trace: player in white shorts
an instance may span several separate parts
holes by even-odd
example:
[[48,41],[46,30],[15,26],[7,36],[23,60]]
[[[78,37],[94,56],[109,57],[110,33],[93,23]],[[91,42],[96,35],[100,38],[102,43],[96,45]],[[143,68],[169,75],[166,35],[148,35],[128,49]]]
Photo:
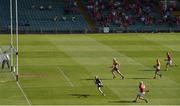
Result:
[[146,87],[144,83],[142,82],[144,81],[140,81],[139,86],[139,92],[136,97],[134,101],[132,102],[137,102],[138,99],[143,100],[147,103],[148,103],[147,99],[144,98],[145,92],[149,92],[149,90],[146,90]]
[[167,61],[166,65],[166,69],[167,71],[169,67],[178,66],[175,64],[173,64],[173,62],[171,54],[168,52],[166,54],[167,58],[164,60]]

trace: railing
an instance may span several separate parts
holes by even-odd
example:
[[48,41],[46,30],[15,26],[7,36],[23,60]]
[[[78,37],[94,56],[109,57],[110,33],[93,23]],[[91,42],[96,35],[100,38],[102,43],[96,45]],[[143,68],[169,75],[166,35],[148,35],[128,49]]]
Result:
[[[97,31],[96,33],[118,33],[135,32],[148,32],[152,33],[161,32],[180,32],[180,26],[174,27],[149,27],[151,26],[147,27],[142,27],[144,26],[140,27],[127,28],[123,27],[109,27],[108,30],[109,28],[108,32],[106,28],[106,32],[104,27],[96,27]],[[19,29],[19,33],[27,34],[30,33],[37,33],[41,34],[52,33],[56,34],[61,33],[91,33],[93,32],[89,29],[91,28],[77,29],[71,28],[67,29],[63,29],[59,27],[49,29],[47,28],[39,28],[37,29],[33,27],[27,26],[29,27],[21,27],[20,25]],[[0,27],[0,31],[1,35],[3,33],[10,33],[10,29],[6,27]],[[14,29],[13,32],[15,32],[15,28],[12,29]]]
[[[38,28],[38,29],[31,27],[19,27],[19,33],[25,34],[28,33],[38,33],[43,34],[48,33],[52,33],[56,34],[61,33],[89,33],[92,31],[88,28],[80,29],[72,29],[74,28],[64,29],[62,31],[62,29],[58,27],[56,28],[46,29],[48,28]],[[10,29],[6,27],[0,27],[0,31],[1,35],[3,33],[10,33]],[[13,28],[13,32],[15,32],[15,28]]]
[[[109,33],[118,33],[133,32],[148,32],[152,33],[161,32],[180,32],[180,26],[176,27],[142,27],[134,28],[130,28],[126,27],[128,28],[122,27],[109,27]],[[99,33],[104,33],[105,31],[104,27],[98,27],[97,29]]]

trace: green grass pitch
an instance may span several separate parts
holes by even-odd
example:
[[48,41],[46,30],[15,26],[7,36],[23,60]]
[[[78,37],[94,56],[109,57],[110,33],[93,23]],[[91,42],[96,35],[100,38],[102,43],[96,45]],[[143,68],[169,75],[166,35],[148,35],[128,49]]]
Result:
[[[20,35],[19,38],[20,43],[19,47],[19,67],[20,79],[19,83],[28,99],[26,99],[15,81],[11,79],[11,76],[9,72],[0,72],[0,105],[28,105],[28,100],[31,105],[142,105],[147,105],[144,101],[139,101],[136,103],[131,102],[135,99],[138,90],[139,81],[144,81],[147,88],[151,91],[144,96],[149,100],[148,106],[149,105],[180,105],[180,67],[173,67],[164,72],[165,66],[166,51],[170,51],[173,55],[174,62],[180,66],[180,33],[171,33],[145,34],[135,33],[133,34],[103,34],[59,35]],[[123,81],[119,76],[113,81],[110,67],[115,56],[121,64],[121,72],[127,77]],[[153,79],[154,73],[153,65],[158,57],[160,59],[162,66],[161,68],[162,78]],[[98,75],[102,80],[104,85],[103,90],[106,94],[106,96],[102,96],[97,90],[93,80],[95,75]],[[7,44],[7,35],[6,35],[0,37],[0,46]],[[3,80],[5,79],[10,81],[5,82]]]

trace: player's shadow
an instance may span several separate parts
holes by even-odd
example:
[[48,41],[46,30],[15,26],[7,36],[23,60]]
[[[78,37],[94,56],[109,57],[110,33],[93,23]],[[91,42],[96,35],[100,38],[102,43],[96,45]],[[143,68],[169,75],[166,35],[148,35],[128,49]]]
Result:
[[133,101],[130,101],[125,100],[121,101],[109,101],[109,103],[133,103]]
[[[112,80],[114,79],[103,78],[100,80]],[[88,78],[86,79],[82,79],[85,80],[96,80],[92,78]]]
[[87,94],[69,94],[72,96],[79,98],[87,98],[91,95]]
[[141,77],[143,78],[138,77],[140,78],[125,78],[128,79],[132,79],[136,80],[145,79],[155,79],[153,78],[149,78]]
[[144,71],[156,71],[152,69],[147,69],[145,70],[141,70]]
[[13,71],[5,70],[1,70],[0,68],[0,73],[9,73]]

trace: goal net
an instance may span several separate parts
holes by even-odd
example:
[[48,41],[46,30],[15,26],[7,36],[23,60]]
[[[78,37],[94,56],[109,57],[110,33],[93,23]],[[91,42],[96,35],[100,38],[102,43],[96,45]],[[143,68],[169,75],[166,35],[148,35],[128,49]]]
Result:
[[[9,30],[10,34],[6,35],[0,35],[0,82],[5,82],[14,80],[18,81],[18,21],[17,6],[17,0],[15,0],[16,2],[13,2],[13,0],[9,0],[9,11],[10,9],[9,16],[11,18],[8,18],[9,22]],[[12,7],[15,7],[15,10],[13,10],[14,8]],[[4,16],[2,17],[6,17],[8,16]],[[15,33],[15,34],[13,33],[14,31]],[[14,17],[16,18],[13,18]]]
[[17,74],[16,70],[17,72],[16,68],[17,69],[16,65],[17,59],[16,52],[17,52],[15,47],[14,46],[10,46],[4,42],[8,40],[4,40],[5,39],[9,39],[9,35],[5,35],[4,37],[3,35],[3,39],[4,44],[0,43],[0,81],[1,83],[11,81],[16,80],[16,72]]

